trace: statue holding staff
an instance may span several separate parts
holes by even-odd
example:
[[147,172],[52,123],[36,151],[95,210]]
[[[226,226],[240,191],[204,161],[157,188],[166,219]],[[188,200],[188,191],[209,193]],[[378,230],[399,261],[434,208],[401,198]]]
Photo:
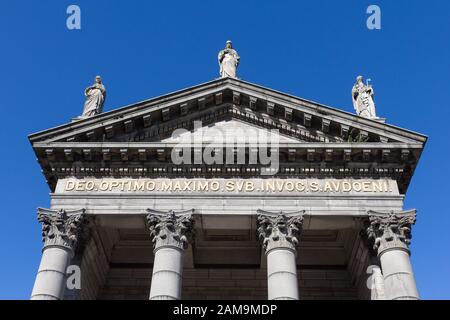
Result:
[[359,116],[371,119],[377,119],[375,109],[375,105],[373,97],[374,95],[374,91],[371,85],[364,83],[362,76],[358,76],[352,90],[352,98],[354,107],[356,112]]

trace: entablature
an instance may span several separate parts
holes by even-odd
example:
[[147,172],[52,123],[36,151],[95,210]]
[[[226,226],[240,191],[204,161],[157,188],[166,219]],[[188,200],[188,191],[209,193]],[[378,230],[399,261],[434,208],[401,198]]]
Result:
[[[195,164],[194,157],[195,150],[190,154],[191,163],[174,164],[171,159],[172,151],[180,145],[168,143],[107,143],[103,144],[87,143],[81,145],[76,143],[69,144],[56,142],[47,145],[37,146],[35,150],[48,182],[53,189],[58,179],[70,176],[89,177],[127,176],[132,177],[159,177],[163,176],[172,177],[253,177],[261,175],[261,169],[265,167],[259,164],[252,164],[249,160],[249,152],[259,153],[258,147],[253,149],[236,147],[233,151],[236,162],[232,164],[225,164],[227,150],[222,151],[222,162],[217,161],[210,165],[200,164]],[[406,144],[374,145],[369,143],[357,144],[298,143],[282,145],[272,152],[278,152],[279,165],[274,173],[275,177],[316,177],[320,178],[333,177],[337,178],[384,177],[389,177],[398,181],[401,192],[405,192],[407,184],[413,173],[421,149],[415,149]],[[237,151],[245,152],[244,163],[237,163]],[[204,148],[198,151],[205,152]]]

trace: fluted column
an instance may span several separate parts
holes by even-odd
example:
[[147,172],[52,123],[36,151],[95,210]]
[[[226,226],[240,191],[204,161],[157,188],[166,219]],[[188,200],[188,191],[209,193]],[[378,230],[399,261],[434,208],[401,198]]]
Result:
[[373,241],[374,250],[378,253],[381,265],[384,282],[385,294],[385,298],[389,300],[417,300],[419,297],[411,264],[409,247],[411,236],[411,226],[416,222],[416,211],[382,213],[373,211],[368,212],[370,221],[370,225],[367,230],[369,238]]
[[149,300],[179,300],[181,297],[182,277],[184,252],[193,236],[193,228],[194,224],[193,215],[194,210],[185,211],[177,213],[173,211],[165,212],[148,209],[147,221],[154,246],[154,260],[150,294]]
[[41,261],[31,296],[31,300],[59,300],[63,298],[66,285],[66,271],[71,259],[72,258],[84,224],[86,222],[84,209],[72,211],[60,210],[51,210],[38,208],[38,220],[42,225],[42,234],[44,243]]
[[262,240],[267,258],[268,290],[268,300],[299,300],[297,273],[296,254],[296,248],[301,231],[303,220],[303,212],[285,213],[281,211],[277,213],[258,210],[258,218],[257,223],[259,238]]

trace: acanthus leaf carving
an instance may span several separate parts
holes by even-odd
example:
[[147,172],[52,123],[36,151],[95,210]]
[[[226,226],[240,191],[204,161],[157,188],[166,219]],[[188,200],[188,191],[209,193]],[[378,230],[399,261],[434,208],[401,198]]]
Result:
[[286,213],[282,211],[278,212],[269,212],[262,210],[258,210],[257,230],[260,240],[262,240],[264,249],[268,252],[273,249],[278,248],[287,248],[295,251],[298,244],[302,228],[304,211],[300,211],[291,213]]
[[38,208],[38,220],[42,225],[42,239],[45,247],[52,246],[61,246],[74,251],[79,241],[80,236],[82,233],[84,225],[87,221],[85,213],[85,209],[73,210],[70,211],[62,209],[58,210],[53,210]]
[[194,221],[193,217],[194,209],[190,210],[178,212],[171,210],[167,212],[150,209],[146,209],[148,213],[146,218],[153,244],[155,250],[165,246],[174,247],[185,250],[188,246],[189,242],[193,239],[194,233]]
[[380,254],[389,249],[401,249],[408,250],[408,247],[411,241],[411,231],[412,225],[414,225],[416,221],[416,210],[400,212],[392,211],[388,213],[383,213],[372,211],[368,211],[370,224],[367,230],[369,240],[372,241],[374,250]]

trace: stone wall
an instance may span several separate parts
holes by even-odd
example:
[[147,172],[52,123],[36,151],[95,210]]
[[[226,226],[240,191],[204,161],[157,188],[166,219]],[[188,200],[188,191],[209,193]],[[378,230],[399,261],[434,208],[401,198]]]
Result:
[[[182,299],[204,300],[209,299],[248,299],[267,300],[267,278],[265,269],[211,268],[199,268],[197,269],[185,269],[183,282]],[[311,269],[298,270],[300,291],[300,299],[358,299],[357,289],[352,287],[350,277],[346,269],[329,269],[325,270]],[[148,299],[150,290],[151,276],[152,271],[148,268],[135,268],[131,267],[123,268],[112,267],[109,272],[105,284],[101,289],[98,298],[103,299]]]

